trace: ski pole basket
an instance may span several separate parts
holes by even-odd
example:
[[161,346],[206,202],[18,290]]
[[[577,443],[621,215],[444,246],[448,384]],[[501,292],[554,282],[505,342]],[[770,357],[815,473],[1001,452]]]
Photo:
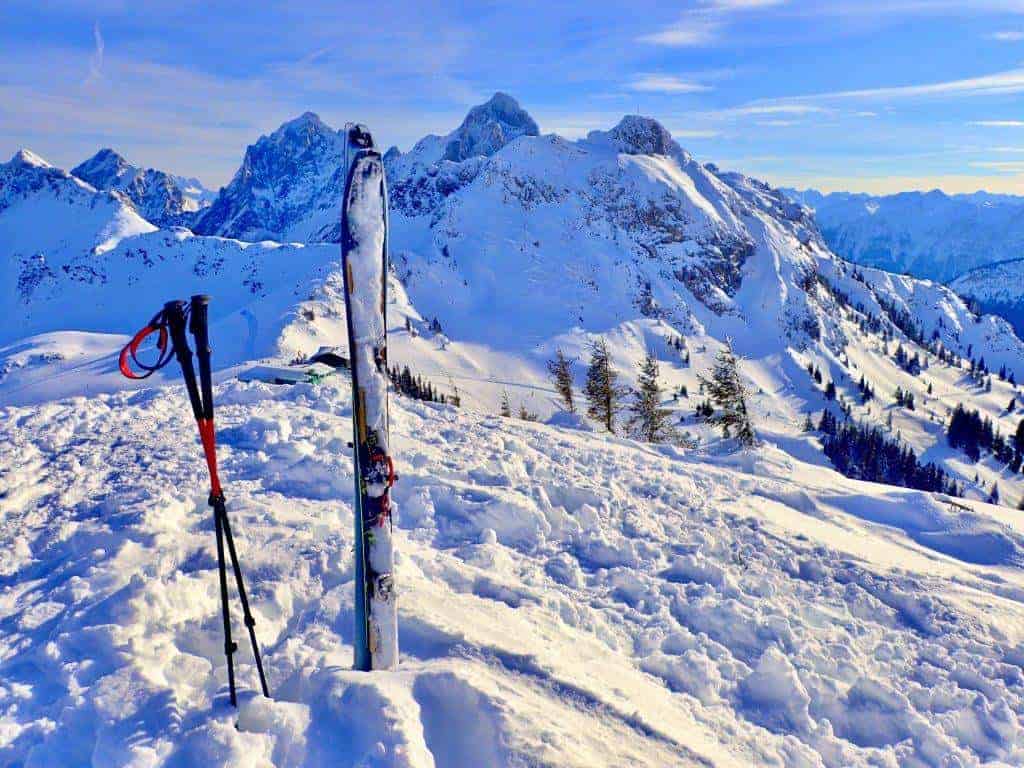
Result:
[[[243,620],[248,631],[263,694],[270,697],[255,631],[255,620],[251,612],[218,472],[216,452],[208,316],[209,296],[193,295],[189,303],[179,300],[169,301],[121,350],[119,364],[122,374],[131,379],[145,379],[168,364],[174,356],[179,362],[201,441],[210,478],[209,505],[214,509],[214,516],[226,660],[231,705],[237,707],[237,702],[233,656],[239,646],[232,639],[225,548],[230,559],[243,614]],[[139,351],[143,341],[156,334],[156,357],[150,364],[141,359]],[[198,375],[187,336],[193,335]]]

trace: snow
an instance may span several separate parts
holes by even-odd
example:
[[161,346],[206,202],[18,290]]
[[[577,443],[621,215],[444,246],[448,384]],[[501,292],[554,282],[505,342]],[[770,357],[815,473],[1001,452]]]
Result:
[[[181,386],[4,410],[1,437],[17,450],[1,455],[3,539],[1,756],[6,764],[50,765],[86,757],[95,764],[370,765],[832,765],[1019,763],[1021,686],[1024,682],[1024,575],[1012,558],[986,564],[918,537],[914,510],[943,507],[926,494],[851,481],[770,448],[718,459],[574,430],[516,421],[399,399],[392,408],[392,437],[400,465],[396,535],[401,553],[403,662],[395,672],[351,673],[352,561],[349,391],[341,376],[315,386],[228,383],[217,388],[219,442],[229,508],[250,587],[273,698],[261,699],[247,645],[239,650],[242,699],[237,731],[227,704],[212,529],[199,446]],[[970,517],[1020,542],[1024,523],[994,507],[969,502]],[[930,521],[965,553],[973,533],[954,519]]]
[[1024,245],[1024,197],[983,193],[949,196],[937,190],[925,193],[909,192],[883,196],[839,192],[822,194],[814,190],[787,190],[794,198],[812,206],[826,241],[835,253],[857,263],[944,282],[951,281],[975,268],[1019,257]]
[[[880,318],[883,303],[905,311],[950,349],[1020,371],[1024,343],[998,318],[974,315],[953,292],[937,284],[850,265],[828,251],[809,210],[754,179],[695,162],[653,119],[628,118],[615,129],[574,142],[524,131],[459,162],[444,159],[447,137],[429,137],[386,162],[393,197],[388,312],[389,359],[462,399],[461,409],[393,398],[390,438],[400,480],[395,489],[402,656],[396,671],[352,673],[353,595],[351,396],[346,375],[288,387],[234,380],[253,366],[284,367],[346,337],[338,245],[242,241],[175,228],[153,231],[121,194],[104,192],[30,157],[0,166],[0,306],[14,308],[0,322],[0,473],[0,765],[619,765],[938,766],[1022,763],[1020,720],[1024,687],[1024,527],[1016,510],[981,503],[994,481],[1011,507],[1024,495],[1024,479],[988,458],[976,465],[946,444],[942,426],[957,403],[979,410],[1010,435],[1020,417],[1005,406],[1021,389],[994,379],[991,393],[895,331],[897,341],[927,362],[917,377],[899,368],[877,334],[860,330],[858,305]],[[249,650],[241,643],[241,710],[228,708],[206,479],[189,411],[174,365],[140,386],[117,378],[116,351],[167,299],[209,292],[222,474],[274,699],[259,698]],[[234,183],[210,209],[244,231],[329,240],[337,223],[336,133],[309,113],[253,145]],[[693,444],[653,447],[602,433],[584,416],[564,413],[549,383],[544,363],[561,348],[581,385],[588,344],[601,335],[627,385],[648,350],[658,356],[667,396],[686,385],[690,396],[666,401]],[[834,473],[803,421],[829,405],[805,368],[818,365],[859,420],[886,425],[925,461],[935,461],[966,484],[966,500],[850,480]],[[694,418],[702,375],[728,337],[740,352],[760,447],[739,454]],[[504,393],[538,416],[538,424],[495,416]],[[913,413],[891,403],[896,386],[915,393]],[[877,399],[860,405],[855,384],[865,374]],[[689,361],[668,341],[682,338]]]

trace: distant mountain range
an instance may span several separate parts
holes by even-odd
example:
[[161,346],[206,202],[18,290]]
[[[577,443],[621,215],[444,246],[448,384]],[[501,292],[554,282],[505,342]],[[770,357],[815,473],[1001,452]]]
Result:
[[838,255],[857,263],[946,283],[978,267],[1024,257],[1024,197],[981,192],[965,195],[947,195],[940,191],[903,193],[883,196],[841,192],[823,194],[814,190],[785,190],[796,200],[814,209],[820,230],[830,248]]

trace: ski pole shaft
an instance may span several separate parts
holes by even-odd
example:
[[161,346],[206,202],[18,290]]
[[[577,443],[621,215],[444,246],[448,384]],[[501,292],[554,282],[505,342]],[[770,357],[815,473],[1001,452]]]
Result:
[[240,565],[237,555],[232,532],[224,503],[222,502],[215,508],[215,514],[219,515],[234,573],[238,592],[243,611],[244,623],[248,629],[253,653],[259,676],[263,693],[266,698],[270,696],[255,631],[255,620],[251,612]]
[[233,655],[237,648],[237,644],[232,641],[225,556],[224,547],[224,534],[222,516],[215,510],[215,525],[221,599],[222,605],[223,628],[225,641],[225,651],[228,673],[230,699],[232,706],[237,707],[237,702],[233,659]]

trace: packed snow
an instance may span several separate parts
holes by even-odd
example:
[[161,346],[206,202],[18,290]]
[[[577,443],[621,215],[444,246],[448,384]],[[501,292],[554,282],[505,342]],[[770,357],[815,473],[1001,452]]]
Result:
[[16,765],[437,765],[969,765],[1023,761],[1019,718],[1024,688],[1024,523],[1004,509],[848,480],[767,446],[747,454],[696,453],[400,399],[392,404],[392,437],[402,476],[396,488],[402,659],[398,672],[352,673],[353,561],[349,391],[343,379],[313,387],[230,383],[217,388],[220,453],[229,505],[257,619],[273,699],[260,697],[247,646],[240,648],[242,701],[237,717],[227,704],[211,516],[195,428],[181,387],[77,399],[3,412],[4,477],[0,677],[0,762]]

